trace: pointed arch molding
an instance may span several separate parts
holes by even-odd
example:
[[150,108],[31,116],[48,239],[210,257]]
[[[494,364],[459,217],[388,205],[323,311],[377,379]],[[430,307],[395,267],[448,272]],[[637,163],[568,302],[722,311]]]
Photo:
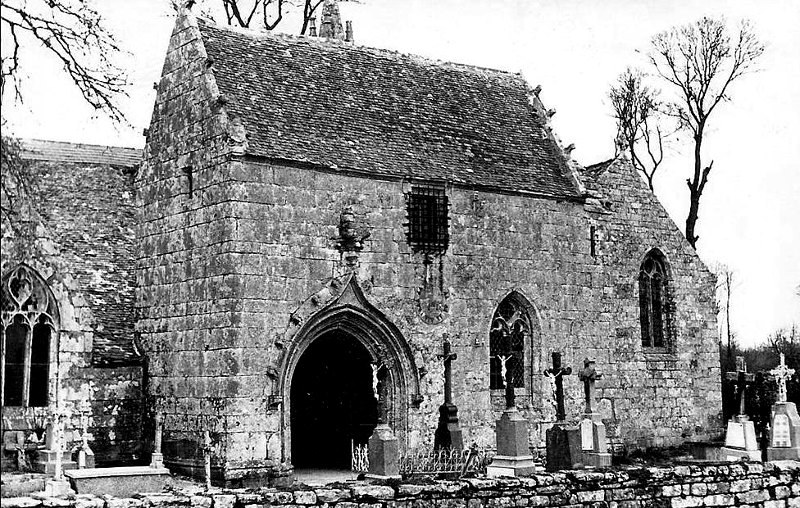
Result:
[[30,328],[39,323],[45,324],[51,327],[54,333],[58,333],[60,326],[60,313],[57,301],[49,285],[37,271],[25,263],[20,263],[2,276],[2,287],[0,291],[2,298],[2,318],[4,326],[8,326],[16,316],[23,316]]
[[293,375],[299,360],[311,343],[332,331],[340,331],[359,341],[369,353],[373,362],[385,366],[387,374],[390,409],[389,419],[396,432],[404,433],[408,418],[408,408],[421,404],[419,373],[411,348],[398,329],[386,316],[367,300],[354,274],[350,274],[333,279],[320,290],[309,298],[290,316],[289,325],[275,345],[278,350],[276,361],[266,374],[273,378],[272,407],[281,409],[285,425],[289,424],[288,407]]

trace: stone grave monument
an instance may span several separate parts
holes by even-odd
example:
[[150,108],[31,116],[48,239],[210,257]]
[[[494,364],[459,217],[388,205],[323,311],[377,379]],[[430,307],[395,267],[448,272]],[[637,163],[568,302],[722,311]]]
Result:
[[155,419],[156,425],[154,440],[154,449],[150,466],[126,466],[120,467],[75,469],[67,472],[66,474],[78,494],[95,494],[100,495],[107,494],[119,497],[130,497],[137,493],[146,492],[161,492],[170,482],[170,474],[168,469],[164,468],[161,454],[162,420],[161,413],[156,413]]
[[33,464],[33,469],[37,472],[44,473],[59,478],[64,470],[74,469],[78,467],[77,463],[71,460],[71,452],[64,446],[63,439],[63,415],[59,410],[55,410],[50,415],[45,435],[45,448],[38,450],[38,454],[36,459]]
[[373,365],[373,391],[378,404],[378,422],[368,442],[369,466],[369,476],[380,478],[390,478],[399,477],[399,445],[397,439],[388,423],[388,406],[386,402],[386,384],[379,379],[380,370],[385,370],[385,366]]
[[800,419],[795,404],[787,401],[787,391],[786,382],[791,378],[795,371],[786,366],[784,354],[780,353],[780,365],[769,372],[778,385],[777,399],[772,408],[770,424],[770,438],[767,450],[767,460],[771,461],[778,460],[800,460]]
[[457,354],[452,352],[449,340],[445,337],[443,344],[443,354],[438,357],[443,361],[444,369],[444,402],[439,409],[439,416],[438,425],[435,433],[434,450],[449,450],[462,451],[463,447],[463,441],[462,432],[459,425],[457,406],[452,403],[452,361],[457,360]]
[[[518,412],[515,402],[515,393],[511,373],[507,367],[507,362],[513,357],[510,348],[499,355],[501,361],[502,375],[505,391],[506,408],[496,424],[496,438],[497,452],[492,462],[487,468],[487,476],[493,477],[504,476],[517,476],[535,473],[535,464],[530,449],[528,439],[528,427],[527,420]],[[503,341],[504,343],[510,346],[510,341]]]
[[89,434],[88,430],[89,416],[91,413],[91,407],[88,399],[84,399],[81,403],[79,408],[81,427],[81,444],[78,450],[77,457],[78,469],[91,468],[95,468],[95,456],[88,443]]
[[544,375],[551,380],[554,388],[554,401],[556,412],[556,422],[546,432],[546,471],[555,471],[563,469],[573,469],[582,467],[582,456],[580,444],[580,437],[578,428],[567,424],[566,419],[563,383],[563,376],[571,375],[572,371],[571,367],[562,367],[561,352],[552,352],[552,368],[545,370]]
[[577,375],[584,385],[585,408],[582,420],[579,425],[581,437],[581,447],[584,465],[591,467],[611,467],[611,455],[608,451],[605,426],[599,413],[595,411],[593,406],[595,386],[595,382],[603,376],[595,370],[595,361],[586,358],[584,362],[584,369]]
[[745,458],[756,461],[761,461],[761,454],[756,437],[753,423],[745,413],[745,397],[747,386],[754,382],[754,374],[747,372],[743,356],[736,356],[736,372],[726,372],[726,379],[736,381],[735,385],[739,404],[739,414],[732,417],[727,425],[725,445],[722,449],[722,456],[724,460],[735,461]]

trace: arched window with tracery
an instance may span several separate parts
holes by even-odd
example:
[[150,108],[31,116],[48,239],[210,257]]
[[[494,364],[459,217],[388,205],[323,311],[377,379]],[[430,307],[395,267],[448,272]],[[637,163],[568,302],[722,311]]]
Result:
[[512,384],[516,388],[523,388],[525,384],[526,357],[525,353],[526,345],[530,340],[532,327],[531,320],[524,301],[517,293],[510,293],[498,306],[493,316],[491,325],[489,347],[490,351],[490,389],[500,389],[504,387],[503,376],[503,363],[509,372]]
[[2,287],[0,291],[2,323],[2,350],[0,354],[1,381],[0,388],[3,406],[39,407],[47,405],[49,388],[51,356],[55,351],[59,317],[58,309],[54,296],[41,276],[28,266],[20,264],[2,278]]
[[666,348],[669,344],[669,327],[670,319],[669,312],[670,308],[669,301],[669,281],[665,261],[658,251],[654,250],[648,253],[641,265],[638,279],[639,289],[640,318],[642,342],[643,347],[660,348]]

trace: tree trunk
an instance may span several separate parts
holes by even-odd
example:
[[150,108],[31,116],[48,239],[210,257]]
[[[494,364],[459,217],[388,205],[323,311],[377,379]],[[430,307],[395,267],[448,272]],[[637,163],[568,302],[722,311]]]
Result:
[[701,149],[703,137],[703,130],[701,125],[694,137],[695,146],[694,153],[694,173],[692,181],[686,180],[690,191],[690,202],[689,211],[686,222],[685,236],[692,247],[696,249],[696,243],[699,237],[695,235],[695,228],[698,218],[699,204],[702,191],[701,182],[702,166],[701,153]]

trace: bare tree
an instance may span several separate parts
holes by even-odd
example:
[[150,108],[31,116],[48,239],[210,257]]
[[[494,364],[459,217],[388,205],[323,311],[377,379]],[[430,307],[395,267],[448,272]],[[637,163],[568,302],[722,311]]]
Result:
[[[0,26],[3,41],[0,80],[0,101],[5,101],[7,92],[18,102],[24,101],[24,81],[21,75],[30,52],[43,49],[56,57],[87,103],[117,122],[126,121],[117,99],[124,95],[128,83],[125,72],[114,63],[121,51],[112,33],[106,29],[101,15],[84,0],[0,0]],[[15,220],[33,184],[29,167],[20,156],[21,148],[18,142],[7,134],[7,123],[4,115],[0,120],[4,133],[2,137],[2,157],[1,208],[3,223],[15,228]]]
[[616,84],[611,87],[609,94],[614,115],[617,124],[616,145],[629,151],[632,163],[646,178],[650,189],[654,190],[653,179],[664,158],[664,143],[666,136],[662,129],[662,107],[658,92],[644,84],[642,71],[629,68],[619,76]]
[[719,303],[720,310],[724,315],[727,344],[727,354],[729,359],[733,357],[733,350],[735,346],[731,323],[731,299],[735,278],[735,271],[726,265],[721,263],[716,263],[712,268],[717,278],[717,283],[716,287],[717,293],[717,299]]
[[768,342],[771,349],[777,354],[784,353],[788,364],[792,366],[800,365],[800,330],[795,323],[788,329],[779,329],[768,337]]
[[247,28],[256,28],[250,25],[259,20],[261,27],[267,30],[274,30],[284,19],[284,13],[302,6],[302,22],[299,32],[302,35],[306,34],[312,19],[314,18],[318,8],[323,4],[324,0],[220,0],[226,16],[226,22],[230,25],[236,25]]
[[750,24],[745,21],[741,22],[736,32],[730,35],[724,19],[704,17],[691,24],[673,28],[655,36],[652,41],[652,50],[649,55],[650,60],[660,76],[677,92],[677,99],[670,104],[670,112],[679,122],[679,127],[689,132],[694,143],[694,165],[692,177],[686,180],[690,195],[690,206],[686,221],[685,236],[694,248],[699,237],[695,233],[700,201],[713,165],[713,159],[705,166],[702,148],[710,116],[721,102],[730,100],[730,86],[745,74],[753,70],[756,62],[763,53],[765,47],[757,38]]

